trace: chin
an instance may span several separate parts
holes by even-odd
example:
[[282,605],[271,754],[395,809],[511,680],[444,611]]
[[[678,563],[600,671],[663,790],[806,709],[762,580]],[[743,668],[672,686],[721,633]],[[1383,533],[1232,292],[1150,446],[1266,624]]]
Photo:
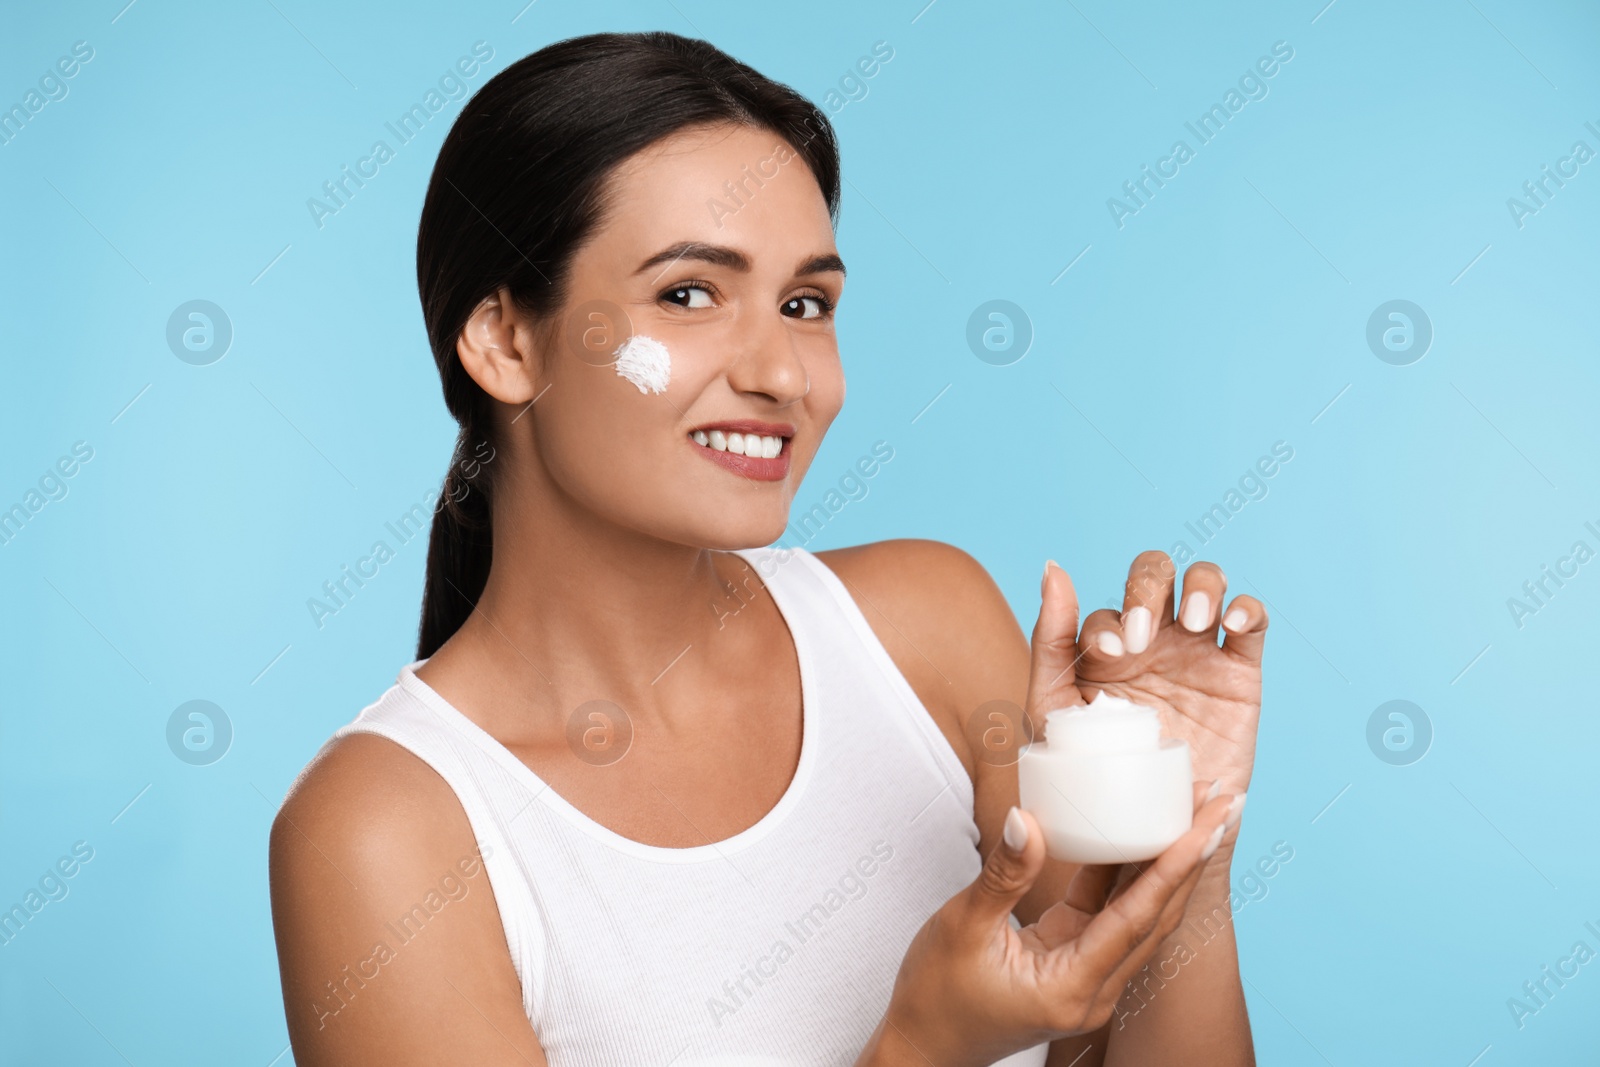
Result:
[[712,524],[704,523],[704,515],[682,536],[673,539],[705,549],[724,551],[769,546],[783,536],[788,526],[788,508],[785,500],[783,508],[759,508],[730,509],[720,513],[720,520]]

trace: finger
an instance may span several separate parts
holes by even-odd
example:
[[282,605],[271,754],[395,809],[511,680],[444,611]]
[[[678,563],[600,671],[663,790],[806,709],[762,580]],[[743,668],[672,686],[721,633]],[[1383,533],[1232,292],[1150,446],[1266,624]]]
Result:
[[1241,595],[1235,598],[1222,620],[1224,633],[1223,648],[1249,664],[1257,665],[1261,663],[1264,641],[1269,621],[1265,607],[1260,601],[1250,595]]
[[1076,938],[1094,915],[1104,907],[1123,866],[1118,864],[1084,864],[1077,868],[1060,903],[1046,910],[1035,925],[1035,931],[1046,949],[1053,949]]
[[1031,638],[1032,654],[1027,711],[1038,735],[1042,735],[1045,712],[1062,707],[1080,704],[1081,699],[1075,686],[1078,655],[1078,602],[1071,578],[1053,560],[1046,564],[1042,587],[1042,599],[1040,613]]
[[1063,900],[1070,907],[1090,915],[1097,913],[1105,906],[1122,868],[1121,864],[1087,864],[1079,867],[1070,881]]
[[1114,661],[1122,658],[1126,649],[1122,626],[1117,613],[1109,609],[1100,609],[1090,614],[1084,622],[1078,637],[1081,658],[1091,664]]
[[1074,969],[1081,965],[1094,975],[1111,975],[1155,929],[1162,911],[1193,873],[1215,850],[1232,797],[1225,794],[1206,803],[1195,817],[1194,825],[1140,874],[1122,893],[1114,895],[1104,909],[1096,915],[1072,947]]
[[1095,914],[1104,907],[1123,866],[1118,864],[1085,864],[1077,868],[1060,902],[1046,910],[1035,923],[1035,932],[1046,949],[1053,949],[1076,938]]
[[956,899],[961,900],[959,922],[960,936],[972,944],[987,943],[999,927],[1009,924],[1011,911],[1031,887],[1044,865],[1046,847],[1037,822],[1030,813],[1013,806],[1007,815],[1001,841],[991,850],[978,876]]
[[1215,640],[1219,610],[1225,599],[1227,578],[1216,564],[1204,560],[1193,564],[1186,570],[1183,583],[1183,593],[1178,612],[1179,625],[1186,631],[1198,634],[1208,634]]
[[1122,627],[1125,649],[1129,654],[1140,654],[1149,647],[1164,620],[1171,621],[1173,608],[1172,591],[1177,568],[1165,552],[1151,550],[1139,554],[1131,564],[1125,588]]
[[[1197,797],[1190,833],[1202,825],[1202,821],[1211,822],[1220,813],[1221,825],[1213,827],[1211,833],[1216,836],[1220,830],[1224,836],[1238,821],[1236,813],[1243,805],[1245,795],[1241,793],[1222,792],[1224,782],[1217,778],[1208,785],[1204,794],[1199,793],[1203,782],[1194,782],[1194,791]],[[1125,893],[1138,885],[1141,877],[1163,859],[1159,856],[1154,859],[1126,865],[1107,902],[1108,907]],[[1208,836],[1202,844],[1199,861],[1192,872],[1197,874],[1203,870],[1205,865],[1218,846]],[[1168,851],[1179,843],[1175,841]]]

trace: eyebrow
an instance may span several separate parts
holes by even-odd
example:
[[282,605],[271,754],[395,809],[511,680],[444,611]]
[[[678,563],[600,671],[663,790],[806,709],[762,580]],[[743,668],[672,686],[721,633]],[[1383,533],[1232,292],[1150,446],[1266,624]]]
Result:
[[[641,273],[661,263],[671,263],[683,259],[700,261],[742,272],[749,272],[751,268],[750,258],[739,250],[730,247],[689,241],[681,241],[664,249],[645,260],[634,273]],[[834,271],[846,275],[844,262],[836,253],[814,255],[800,263],[794,273],[801,275]]]

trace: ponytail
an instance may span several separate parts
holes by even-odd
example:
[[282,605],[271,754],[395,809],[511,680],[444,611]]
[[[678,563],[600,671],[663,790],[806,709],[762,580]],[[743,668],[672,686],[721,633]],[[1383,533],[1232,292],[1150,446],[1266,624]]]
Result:
[[462,426],[431,526],[416,660],[427,659],[466,622],[485,589],[492,559],[492,532],[490,498],[491,477],[484,471],[482,458],[468,457],[464,451],[472,435],[470,426]]

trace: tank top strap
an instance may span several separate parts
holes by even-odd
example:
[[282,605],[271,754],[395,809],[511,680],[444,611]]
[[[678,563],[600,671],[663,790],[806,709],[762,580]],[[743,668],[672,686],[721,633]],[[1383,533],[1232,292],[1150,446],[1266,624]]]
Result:
[[975,801],[972,779],[926,706],[899,669],[860,608],[854,594],[839,575],[807,549],[774,546],[737,552],[751,563],[769,586],[777,584],[780,600],[791,607],[785,613],[790,625],[805,628],[804,638],[821,661],[829,665],[820,682],[819,705],[830,713],[845,716],[862,714],[858,694],[862,671],[888,687],[894,698],[894,707],[883,710],[921,748],[958,800],[970,813]]

